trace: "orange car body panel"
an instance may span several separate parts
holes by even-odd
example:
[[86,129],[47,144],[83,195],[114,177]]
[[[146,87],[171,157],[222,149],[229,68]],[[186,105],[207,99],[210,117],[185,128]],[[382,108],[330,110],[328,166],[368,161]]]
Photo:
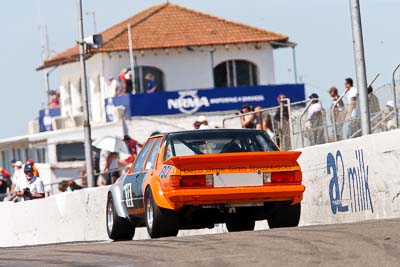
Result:
[[[299,203],[302,199],[305,188],[300,182],[295,184],[266,184],[262,186],[249,186],[212,188],[180,188],[172,185],[172,176],[223,173],[230,173],[271,172],[297,172],[301,174],[300,167],[296,161],[302,152],[285,152],[281,151],[273,152],[249,152],[226,154],[217,154],[186,156],[176,156],[163,161],[166,148],[162,142],[160,151],[158,155],[155,168],[149,172],[143,182],[143,192],[150,187],[152,191],[154,199],[157,205],[165,209],[178,210],[187,205],[197,205],[239,203],[255,203],[275,201],[291,201],[293,205]],[[152,138],[160,137],[159,135]]]

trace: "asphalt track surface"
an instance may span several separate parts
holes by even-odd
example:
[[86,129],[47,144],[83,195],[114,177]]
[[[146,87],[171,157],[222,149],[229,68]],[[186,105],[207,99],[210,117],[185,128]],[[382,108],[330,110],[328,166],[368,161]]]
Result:
[[400,219],[390,220],[370,221],[361,223],[329,225],[247,232],[160,239],[122,242],[63,244],[16,248],[0,248],[0,266],[167,266],[171,267],[184,266],[329,266],[400,266]]

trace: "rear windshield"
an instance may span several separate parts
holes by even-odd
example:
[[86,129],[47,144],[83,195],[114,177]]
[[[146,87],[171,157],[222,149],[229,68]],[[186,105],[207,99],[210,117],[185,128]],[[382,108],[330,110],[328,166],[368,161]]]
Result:
[[169,135],[170,136],[165,157],[167,159],[172,156],[182,156],[202,154],[215,154],[224,153],[247,152],[258,152],[277,151],[278,149],[264,131],[223,131],[207,132],[200,130],[198,132],[182,133]]

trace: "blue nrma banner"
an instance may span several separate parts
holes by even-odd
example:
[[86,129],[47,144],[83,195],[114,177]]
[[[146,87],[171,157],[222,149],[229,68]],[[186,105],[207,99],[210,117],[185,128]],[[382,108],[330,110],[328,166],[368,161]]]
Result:
[[42,132],[51,131],[53,130],[52,119],[54,117],[60,116],[61,115],[61,111],[60,108],[53,108],[51,109],[43,109],[39,111],[39,131]]
[[112,111],[114,106],[125,106],[125,117],[139,116],[160,115],[187,114],[192,114],[196,112],[209,112],[235,110],[239,110],[245,103],[253,106],[259,105],[265,108],[276,106],[278,105],[277,100],[278,95],[284,94],[293,102],[305,100],[305,89],[304,84],[284,84],[282,85],[251,86],[190,90],[184,90],[172,92],[156,92],[152,94],[143,94],[119,96],[105,100],[107,121],[112,121]]

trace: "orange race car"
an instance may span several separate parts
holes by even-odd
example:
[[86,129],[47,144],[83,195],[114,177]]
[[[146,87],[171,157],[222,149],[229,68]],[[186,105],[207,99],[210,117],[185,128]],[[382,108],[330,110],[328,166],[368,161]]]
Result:
[[109,189],[106,214],[108,235],[112,240],[125,240],[134,238],[135,228],[146,226],[149,234],[153,238],[177,235],[179,229],[212,228],[215,223],[225,223],[228,231],[254,230],[255,221],[267,219],[270,228],[298,226],[300,216],[302,196],[305,188],[302,184],[302,175],[297,159],[301,152],[281,152],[264,131],[244,129],[215,129],[210,130],[185,131],[162,134],[150,137],[143,147],[134,164],[127,174],[121,177]]

